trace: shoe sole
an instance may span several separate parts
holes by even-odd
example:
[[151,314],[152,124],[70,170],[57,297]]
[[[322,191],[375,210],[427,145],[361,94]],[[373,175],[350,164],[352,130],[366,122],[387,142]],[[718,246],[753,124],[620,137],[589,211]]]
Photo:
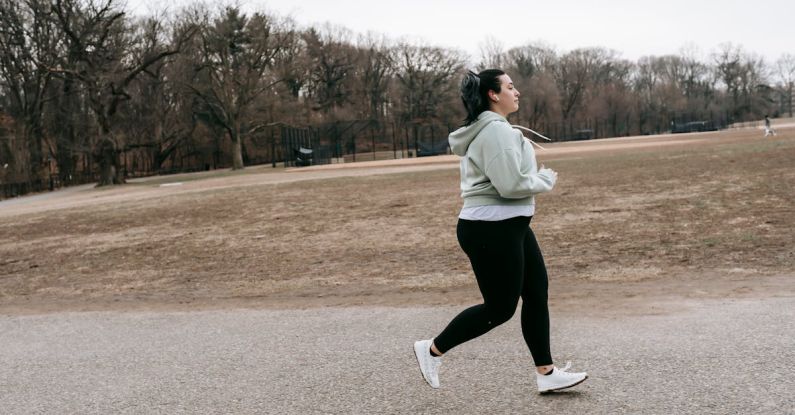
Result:
[[417,344],[413,344],[413,350],[418,363],[418,368],[420,371],[421,376],[426,382],[430,387],[436,389],[427,378],[425,374],[422,370],[422,365],[419,356],[419,352],[417,349]]
[[582,383],[589,378],[588,377],[587,374],[583,379],[577,382],[570,385],[565,386],[552,389],[548,389],[543,391],[539,391],[540,394],[545,394],[566,389],[576,386]]

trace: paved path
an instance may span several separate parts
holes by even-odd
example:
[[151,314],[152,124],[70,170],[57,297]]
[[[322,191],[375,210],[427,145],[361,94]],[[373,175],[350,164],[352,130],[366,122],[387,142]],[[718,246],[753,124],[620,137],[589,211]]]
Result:
[[663,315],[620,317],[572,316],[553,311],[553,351],[560,363],[574,359],[574,368],[588,370],[592,378],[572,392],[541,396],[535,393],[529,360],[519,334],[518,317],[485,336],[451,351],[442,367],[442,389],[432,391],[421,379],[411,351],[411,342],[439,329],[459,308],[362,308],[291,310],[245,310],[159,313],[117,312],[75,313],[28,316],[0,316],[0,412],[7,413],[273,413],[358,413],[451,413],[727,414],[732,413],[795,414],[795,297],[750,301],[712,301]]

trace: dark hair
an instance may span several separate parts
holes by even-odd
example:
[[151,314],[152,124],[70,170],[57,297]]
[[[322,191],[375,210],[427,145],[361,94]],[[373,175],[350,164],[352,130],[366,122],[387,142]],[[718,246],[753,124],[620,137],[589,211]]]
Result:
[[488,91],[493,91],[497,93],[501,91],[501,83],[498,77],[506,73],[499,69],[488,69],[476,74],[470,70],[465,75],[461,83],[460,91],[462,100],[467,113],[464,123],[466,125],[473,123],[481,113],[489,109]]

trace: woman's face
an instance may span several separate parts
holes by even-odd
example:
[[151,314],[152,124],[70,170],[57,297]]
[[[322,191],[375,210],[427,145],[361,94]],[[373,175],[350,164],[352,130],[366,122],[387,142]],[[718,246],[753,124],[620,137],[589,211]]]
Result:
[[501,90],[498,94],[490,90],[489,95],[491,99],[491,107],[493,111],[505,116],[517,111],[519,107],[518,99],[520,95],[519,91],[515,88],[511,79],[507,74],[505,74],[498,77],[501,83]]

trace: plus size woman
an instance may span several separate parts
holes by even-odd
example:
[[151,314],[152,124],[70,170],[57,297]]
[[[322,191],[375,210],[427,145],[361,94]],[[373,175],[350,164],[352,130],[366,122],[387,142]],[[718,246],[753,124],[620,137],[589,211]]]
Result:
[[452,151],[461,157],[461,193],[464,203],[459,215],[457,234],[459,244],[469,259],[484,302],[463,310],[435,338],[415,342],[414,349],[423,377],[433,389],[439,387],[439,370],[443,355],[458,345],[482,335],[513,317],[520,297],[522,301],[521,320],[522,334],[534,361],[538,390],[543,393],[572,387],[587,379],[587,374],[570,372],[555,366],[551,357],[547,274],[543,258],[534,234],[529,225],[535,211],[535,195],[551,191],[557,181],[557,173],[548,168],[538,168],[532,144],[517,130],[512,127],[505,117],[518,110],[520,94],[507,74],[495,68],[478,73],[468,72],[461,84],[461,95],[467,114],[464,126],[450,134],[449,141]]

